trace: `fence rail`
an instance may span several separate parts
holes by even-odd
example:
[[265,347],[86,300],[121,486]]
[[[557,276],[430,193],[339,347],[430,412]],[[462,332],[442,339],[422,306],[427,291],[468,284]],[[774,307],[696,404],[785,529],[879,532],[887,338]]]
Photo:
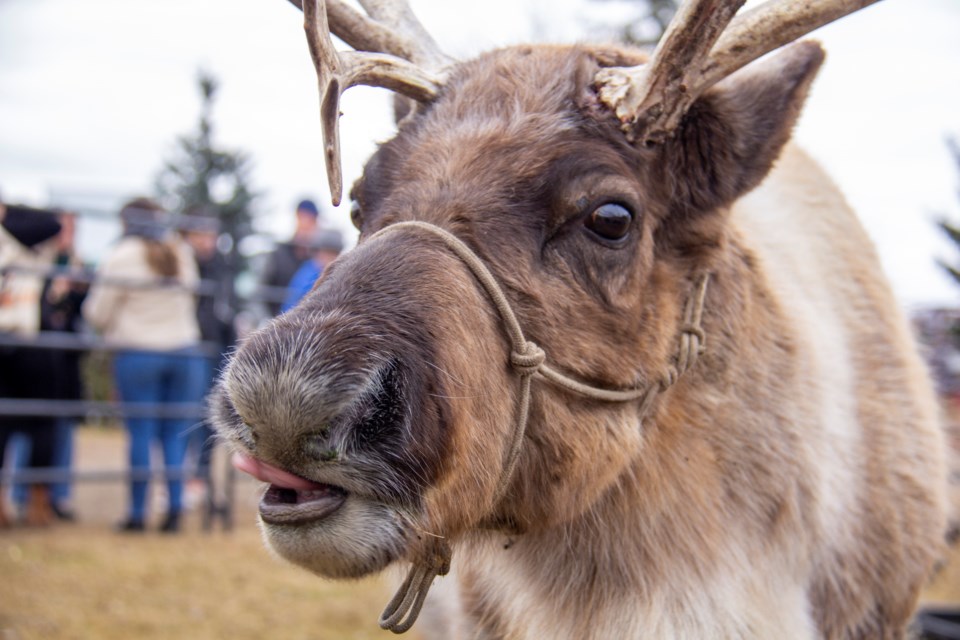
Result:
[[[27,337],[0,332],[0,346],[21,347],[35,349],[49,349],[61,351],[98,352],[112,352],[131,349],[149,352],[147,350],[117,343],[111,343],[93,335],[51,331],[42,331],[33,336]],[[173,355],[194,356],[198,355],[210,358],[218,357],[224,348],[213,342],[201,342],[187,349],[183,349],[166,353]]]
[[134,417],[154,417],[168,419],[202,419],[206,413],[205,405],[196,403],[145,403],[77,400],[45,400],[0,398],[0,415],[14,417],[84,417],[92,419]]
[[134,467],[122,469],[69,470],[57,467],[34,467],[0,473],[0,484],[11,487],[20,484],[47,484],[73,482],[98,482],[107,483],[141,481],[188,480],[201,477],[209,482],[201,516],[203,530],[212,531],[214,520],[219,520],[224,531],[232,530],[234,522],[234,506],[236,502],[236,487],[237,475],[233,467],[228,464],[218,500],[211,482],[212,476],[210,468],[201,468],[194,470],[172,467],[156,468]]
[[[0,282],[6,274],[26,275],[50,282],[65,280],[79,285],[102,284],[129,289],[186,289],[201,299],[211,299],[224,318],[233,318],[255,298],[261,302],[280,301],[282,292],[259,287],[245,299],[238,295],[236,288],[240,260],[236,230],[218,224],[211,228],[209,219],[173,216],[172,227],[183,230],[200,229],[212,230],[229,240],[222,252],[225,268],[216,272],[216,279],[202,279],[193,286],[186,287],[165,279],[105,278],[86,266],[72,265],[41,268],[9,265],[0,270]],[[236,475],[230,466],[213,480],[208,467],[105,469],[75,469],[71,467],[19,468],[10,465],[0,470],[0,483],[7,487],[19,484],[78,482],[116,482],[140,480],[201,478],[222,482],[215,491],[212,481],[208,486],[208,499],[203,514],[204,528],[209,529],[214,518],[219,518],[226,530],[232,526],[235,482]],[[40,418],[95,421],[151,417],[201,421],[206,415],[205,405],[196,403],[154,403],[109,401],[101,388],[96,399],[80,400],[0,397],[0,414],[13,430],[28,434],[33,419]],[[0,350],[50,350],[80,354],[108,354],[120,351],[150,351],[130,345],[108,343],[90,333],[56,332],[45,331],[29,336],[0,333]],[[207,341],[189,349],[163,352],[172,355],[201,356],[217,364],[228,345]],[[118,220],[116,212],[87,207],[65,209],[80,218]],[[215,493],[223,500],[218,503],[214,501]]]
[[58,467],[31,467],[12,471],[4,471],[0,476],[0,482],[14,484],[55,483],[75,481],[100,482],[159,480],[187,480],[198,477],[205,477],[209,469],[192,470],[183,468],[171,467],[154,468],[140,467],[109,469],[69,470]]

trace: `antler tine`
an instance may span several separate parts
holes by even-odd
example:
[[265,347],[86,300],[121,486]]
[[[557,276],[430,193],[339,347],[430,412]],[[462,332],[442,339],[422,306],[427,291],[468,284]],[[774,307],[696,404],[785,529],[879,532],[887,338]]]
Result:
[[414,62],[434,67],[444,66],[450,62],[450,58],[441,51],[438,45],[413,12],[407,0],[358,0],[363,8],[373,18],[382,24],[391,25],[396,32],[402,34],[412,43],[415,48],[407,58]]
[[[712,6],[714,0],[692,0],[683,5],[654,54],[650,63],[636,67],[603,69],[596,76],[601,101],[614,110],[630,140],[654,145],[672,134],[693,101],[710,87],[755,59],[795,40],[822,26],[873,3],[878,0],[771,0],[729,21],[744,0],[735,0],[718,9]],[[709,55],[703,57],[704,43],[697,43],[687,52],[683,46],[698,35],[698,29],[709,31]],[[705,30],[696,20],[689,28],[686,17],[703,18],[703,10],[722,13],[711,20],[711,26]],[[676,36],[672,42],[666,42],[676,26],[681,31],[691,30],[690,36]],[[714,34],[715,25],[729,23],[729,29]],[[693,62],[689,67],[681,66]]]
[[661,142],[676,128],[682,115],[695,98],[690,91],[692,74],[703,65],[710,50],[745,0],[689,0],[680,7],[660,41],[649,63],[635,67],[602,69],[595,78],[600,87],[600,99],[615,111],[631,141],[642,136],[645,144]]
[[763,4],[739,15],[721,37],[710,53],[708,62],[700,71],[694,87],[694,93],[702,92],[742,67],[761,56],[798,39],[818,28],[874,3],[879,0],[810,0],[800,3],[788,3],[783,0],[769,0]]
[[[327,0],[327,10],[331,32],[355,50],[360,51],[388,53],[417,63],[433,67],[440,67],[452,61],[439,48],[417,19],[405,2],[402,7],[391,10],[383,5],[382,1],[360,3],[370,15],[365,15],[341,0]],[[303,10],[303,0],[287,0],[299,9]]]
[[[340,24],[347,37],[356,41],[362,39],[365,28],[375,24],[379,32],[367,38],[376,48],[408,51],[409,40],[343,4],[340,0],[289,0],[302,9],[309,50],[316,69],[321,97],[321,119],[324,141],[324,156],[331,196],[334,206],[339,205],[342,198],[342,176],[338,121],[340,113],[340,98],[345,90],[359,84],[388,88],[419,101],[431,101],[439,92],[441,77],[421,68],[406,59],[388,53],[360,51],[338,53],[333,46],[329,17],[343,18]],[[419,52],[415,55],[440,56],[434,44],[427,54]],[[409,15],[405,20],[415,20],[407,8]],[[329,16],[327,2],[331,2]]]

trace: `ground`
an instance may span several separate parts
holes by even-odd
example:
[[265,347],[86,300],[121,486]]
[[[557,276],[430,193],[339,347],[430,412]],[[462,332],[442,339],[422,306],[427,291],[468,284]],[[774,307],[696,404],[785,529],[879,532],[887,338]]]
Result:
[[[323,580],[271,555],[264,547],[255,524],[258,482],[244,478],[236,484],[236,525],[232,531],[203,532],[198,512],[189,512],[181,534],[118,534],[111,529],[124,516],[125,486],[117,482],[84,482],[74,487],[78,522],[40,530],[19,527],[0,533],[0,640],[117,639],[157,640],[175,638],[233,640],[273,638],[359,640],[395,637],[379,628],[376,620],[393,593],[384,579],[346,583]],[[124,439],[119,429],[87,428],[79,429],[77,469],[124,469]],[[162,517],[162,512],[153,514],[153,529]],[[162,505],[162,496],[153,495],[153,503]]]
[[[43,530],[18,528],[0,533],[0,640],[117,639],[159,640],[169,638],[259,640],[266,638],[360,640],[395,637],[377,627],[377,617],[392,593],[385,580],[371,580],[349,583],[325,581],[270,555],[263,546],[255,525],[257,482],[244,478],[237,483],[236,525],[231,532],[202,532],[198,513],[190,513],[180,534],[171,536],[152,532],[140,535],[114,533],[111,526],[123,516],[125,489],[119,482],[82,482],[74,488],[79,522]],[[115,428],[83,428],[78,436],[78,469],[123,469],[123,435]],[[926,602],[960,603],[960,551],[955,550],[952,559],[923,596]],[[416,628],[406,637],[417,639]]]

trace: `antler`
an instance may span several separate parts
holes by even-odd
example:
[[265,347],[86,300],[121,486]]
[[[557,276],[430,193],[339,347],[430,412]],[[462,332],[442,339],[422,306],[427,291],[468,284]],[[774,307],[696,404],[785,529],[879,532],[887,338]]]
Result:
[[596,76],[600,100],[616,112],[630,141],[648,144],[660,143],[671,135],[692,103],[711,86],[757,58],[791,42],[826,24],[872,4],[878,0],[771,0],[733,19],[745,0],[687,0],[677,13],[657,47],[649,63],[640,66],[602,69]]
[[[416,18],[405,0],[359,0],[368,15],[364,15],[340,0],[289,0],[304,12],[304,25],[311,57],[317,72],[321,101],[321,121],[324,139],[324,154],[332,201],[335,206],[340,203],[342,196],[342,176],[338,125],[340,97],[350,86],[365,85],[386,88],[421,102],[428,102],[436,96],[444,79],[439,70],[450,62]],[[330,36],[332,32],[357,51],[336,52]]]

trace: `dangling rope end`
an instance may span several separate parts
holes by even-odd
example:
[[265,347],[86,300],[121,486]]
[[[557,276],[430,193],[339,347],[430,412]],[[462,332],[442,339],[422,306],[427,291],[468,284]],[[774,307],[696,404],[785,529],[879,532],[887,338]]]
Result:
[[417,620],[432,583],[436,577],[446,575],[450,570],[452,551],[448,543],[442,539],[436,539],[428,553],[426,558],[413,564],[406,578],[381,615],[379,621],[379,627],[397,634],[402,634],[409,630]]

